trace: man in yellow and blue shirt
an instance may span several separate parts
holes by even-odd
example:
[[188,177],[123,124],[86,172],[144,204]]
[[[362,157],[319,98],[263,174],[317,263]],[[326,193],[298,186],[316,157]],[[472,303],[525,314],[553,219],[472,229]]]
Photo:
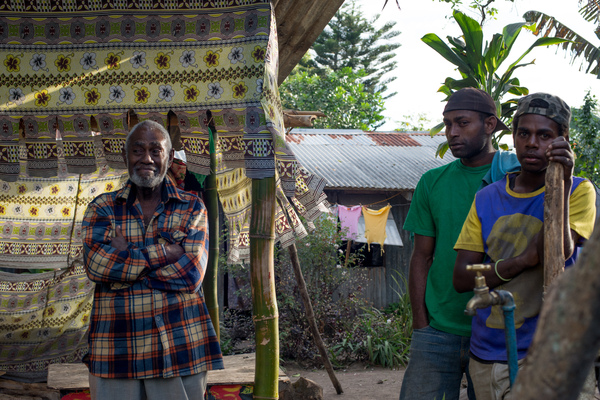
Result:
[[[484,262],[494,264],[493,270],[484,273],[489,288],[511,291],[516,301],[515,324],[517,330],[517,346],[519,361],[525,357],[533,337],[542,303],[543,277],[543,236],[545,175],[549,160],[563,164],[565,201],[564,220],[564,241],[565,267],[571,266],[575,261],[583,243],[593,232],[595,217],[595,191],[590,181],[573,176],[574,158],[569,142],[570,109],[559,97],[543,93],[536,93],[520,99],[513,121],[513,136],[516,152],[521,165],[521,171],[507,174],[505,178],[479,191],[476,195],[455,247],[458,252],[453,278],[454,286],[459,293],[473,290],[474,274],[466,269],[466,265]],[[499,305],[479,310],[473,318],[470,351],[469,370],[477,400],[503,399],[509,391],[507,356],[502,313]]]

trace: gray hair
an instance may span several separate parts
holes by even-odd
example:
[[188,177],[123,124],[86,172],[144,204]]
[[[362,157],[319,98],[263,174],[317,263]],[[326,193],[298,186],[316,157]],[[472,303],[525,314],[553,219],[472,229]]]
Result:
[[140,129],[146,129],[150,131],[154,131],[162,134],[167,143],[167,152],[170,152],[172,148],[171,138],[168,132],[164,126],[157,122],[152,120],[145,120],[135,125],[128,134],[125,145],[125,150],[128,151],[130,144],[130,140],[133,133]]

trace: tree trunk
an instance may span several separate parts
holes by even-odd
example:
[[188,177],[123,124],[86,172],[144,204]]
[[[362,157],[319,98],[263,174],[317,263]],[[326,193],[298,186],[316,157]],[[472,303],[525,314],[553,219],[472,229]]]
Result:
[[278,312],[275,290],[274,271],[275,211],[275,178],[252,179],[252,211],[250,229],[250,259],[253,314],[256,336],[256,357],[255,382],[253,399],[278,399],[279,351]]
[[207,307],[218,338],[220,339],[220,324],[217,283],[218,281],[218,262],[220,245],[219,217],[219,211],[216,174],[217,164],[216,158],[215,143],[217,139],[216,130],[211,127],[209,122],[210,148],[210,174],[206,179],[205,196],[209,227],[209,249],[208,262],[203,283],[204,296]]
[[549,289],[543,305],[535,335],[523,368],[519,372],[511,394],[511,399],[526,400],[563,400],[576,399],[592,366],[600,345],[600,275],[598,271],[598,260],[600,260],[600,230],[597,226],[592,236],[583,249],[576,264],[559,276]]

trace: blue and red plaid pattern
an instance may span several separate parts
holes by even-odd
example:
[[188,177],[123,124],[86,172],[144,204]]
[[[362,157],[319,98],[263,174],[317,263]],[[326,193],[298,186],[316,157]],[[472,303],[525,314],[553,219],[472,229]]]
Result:
[[[130,181],[120,190],[100,195],[91,202],[86,211],[83,222],[85,263],[88,276],[96,285],[89,335],[89,351],[84,360],[92,374],[104,378],[130,378],[137,379],[191,375],[207,370],[223,368],[220,346],[205,303],[201,288],[208,257],[208,232],[205,206],[197,196],[177,189],[169,179],[165,179],[160,203],[147,227],[144,227],[143,214],[135,193],[135,188]],[[179,243],[186,253],[174,264],[167,264],[164,244]],[[119,252],[110,245],[116,225],[130,244],[127,250]]]

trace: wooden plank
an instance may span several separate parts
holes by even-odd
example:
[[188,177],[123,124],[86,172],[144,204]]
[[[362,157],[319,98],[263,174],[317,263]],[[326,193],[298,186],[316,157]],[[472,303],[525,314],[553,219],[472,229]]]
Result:
[[32,400],[36,399],[43,400],[60,400],[61,396],[59,390],[50,389],[43,383],[31,383],[21,382],[5,379],[0,379],[0,400],[10,400],[14,399],[25,400]]
[[381,308],[386,306],[387,291],[386,274],[386,267],[366,267],[367,273],[367,283],[365,293],[365,297],[375,308]]
[[544,217],[544,280],[543,293],[545,294],[549,286],[564,269],[564,203],[564,170],[562,165],[556,162],[550,162],[546,172],[545,182]]
[[50,364],[48,369],[47,386],[54,389],[67,390],[80,390],[89,389],[89,373],[86,365],[82,363],[56,363],[54,364]]
[[303,1],[285,0],[280,0],[275,8],[278,36],[279,57],[280,63],[278,77],[278,84],[281,84],[311,46],[345,0],[307,0]]
[[[208,385],[253,385],[254,381],[255,361],[255,353],[235,355],[223,357],[224,361],[225,369],[221,370],[209,371],[207,377]],[[87,367],[81,363],[70,363],[66,364],[50,364],[48,371],[48,377],[47,386],[54,389],[67,390],[83,390],[89,388],[89,373]],[[279,382],[289,382],[289,378],[279,369]]]

